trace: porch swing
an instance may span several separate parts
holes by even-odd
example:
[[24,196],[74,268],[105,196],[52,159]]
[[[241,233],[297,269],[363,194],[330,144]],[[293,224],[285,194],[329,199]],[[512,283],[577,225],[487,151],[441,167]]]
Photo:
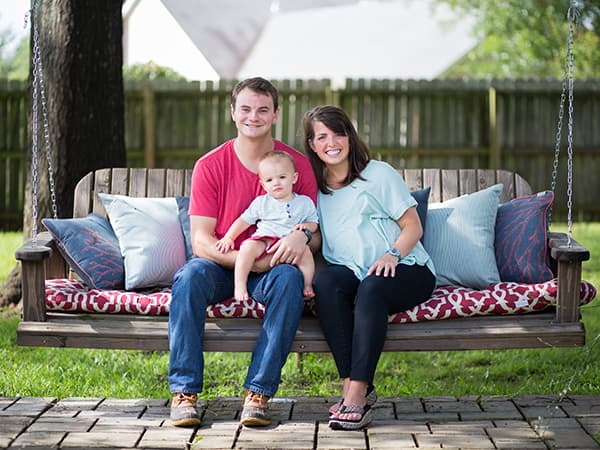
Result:
[[[563,81],[552,177],[552,194],[556,188],[565,103],[568,99],[567,218],[567,233],[549,232],[540,250],[549,257],[554,278],[537,283],[502,282],[480,289],[457,286],[439,286],[430,300],[412,310],[391,316],[384,351],[409,351],[573,347],[585,345],[585,329],[581,321],[580,306],[595,298],[595,288],[581,279],[582,262],[590,258],[590,252],[571,238],[573,135],[573,35],[576,9],[575,0],[571,0],[568,11],[569,37],[565,74]],[[33,184],[33,237],[14,254],[22,264],[23,316],[17,331],[17,344],[28,346],[72,347],[153,350],[168,350],[167,323],[170,287],[131,291],[91,286],[56,232],[37,232],[37,185]],[[107,212],[99,193],[136,198],[176,197],[178,203],[189,195],[191,169],[143,169],[109,168],[90,172],[80,180],[75,189],[73,218],[59,220],[84,220],[94,213],[106,218]],[[480,192],[501,182],[500,202],[507,205],[514,199],[534,198],[530,184],[519,175],[505,170],[457,169],[420,169],[398,169],[411,191],[429,187],[429,202],[444,202]],[[250,352],[261,329],[262,305],[255,302],[239,302],[232,300],[208,307],[204,351]],[[51,192],[53,193],[53,173],[40,50],[34,3],[33,12],[34,66],[32,110],[32,178],[37,181],[38,146],[37,142],[38,96],[41,102]],[[291,351],[300,353],[330,351],[308,303]],[[52,193],[54,217],[56,222],[56,198]],[[180,218],[183,234],[185,239],[185,219]]]

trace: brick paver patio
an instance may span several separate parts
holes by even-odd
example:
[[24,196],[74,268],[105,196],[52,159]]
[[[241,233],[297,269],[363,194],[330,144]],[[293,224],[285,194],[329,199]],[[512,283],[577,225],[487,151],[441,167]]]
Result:
[[143,448],[150,449],[399,449],[600,449],[600,395],[589,396],[572,396],[472,397],[381,398],[376,406],[374,423],[366,430],[348,432],[330,430],[327,425],[327,406],[334,399],[318,398],[275,398],[270,402],[274,425],[261,429],[239,427],[238,420],[241,404],[241,398],[217,398],[200,404],[203,420],[202,425],[195,429],[173,428],[168,421],[168,399],[69,398],[61,400],[50,398],[0,398],[0,448],[123,449]]

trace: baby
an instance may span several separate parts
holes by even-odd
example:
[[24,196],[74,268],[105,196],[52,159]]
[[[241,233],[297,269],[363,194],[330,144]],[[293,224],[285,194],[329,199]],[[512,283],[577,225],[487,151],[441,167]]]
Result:
[[[262,258],[277,241],[294,230],[306,230],[312,233],[317,231],[318,219],[315,206],[310,197],[293,193],[293,185],[298,181],[298,175],[293,157],[284,151],[270,151],[263,156],[258,167],[260,182],[267,194],[256,197],[248,208],[231,226],[226,233],[215,245],[222,254],[233,249],[235,239],[245,230],[253,224],[257,226],[255,233],[241,244],[234,268],[234,297],[239,300],[249,300],[247,285],[248,277],[255,260]],[[315,263],[311,252],[307,245],[297,266],[302,273],[304,281],[303,293],[305,297],[314,297],[312,282],[315,270]]]

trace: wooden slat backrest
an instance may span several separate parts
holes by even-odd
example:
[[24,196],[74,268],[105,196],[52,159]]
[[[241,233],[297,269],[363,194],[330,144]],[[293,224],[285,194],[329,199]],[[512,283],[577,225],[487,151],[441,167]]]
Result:
[[520,175],[504,170],[470,169],[406,169],[399,171],[403,176],[410,190],[420,189],[429,186],[431,190],[429,199],[430,203],[448,200],[463,195],[472,193],[501,182],[503,186],[500,203],[505,202],[517,197],[531,194],[531,187]]
[[[112,169],[100,169],[85,176],[77,185],[75,191],[74,217],[84,217],[91,212],[106,214],[101,202],[96,193],[100,192],[138,197],[167,197],[189,194],[192,169],[174,169],[114,168]],[[399,169],[400,173],[404,178],[410,190],[420,189],[431,186],[430,203],[443,201],[483,189],[501,182],[504,186],[500,201],[502,203],[519,196],[531,194],[531,187],[520,175],[504,170],[460,169]]]
[[73,217],[86,217],[90,212],[106,215],[106,212],[98,195],[99,192],[137,197],[173,197],[177,195],[188,195],[190,191],[192,169],[173,169],[113,168],[111,169],[99,169],[86,175],[77,185],[75,189]]

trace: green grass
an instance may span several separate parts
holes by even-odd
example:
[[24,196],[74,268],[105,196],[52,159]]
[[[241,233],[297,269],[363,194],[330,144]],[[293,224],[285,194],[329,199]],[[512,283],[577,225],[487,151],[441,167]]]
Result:
[[22,232],[0,232],[0,283],[2,283],[15,266],[17,262],[14,257],[15,250],[22,244],[24,240]]
[[[446,352],[408,352],[382,355],[375,381],[381,396],[489,395],[576,394],[600,394],[600,317],[600,299],[581,309],[587,333],[587,344],[584,348],[570,349],[551,348],[545,349]],[[93,397],[104,396],[125,398],[169,396],[166,377],[168,364],[168,353],[155,352],[17,347],[15,343],[16,329],[19,319],[14,312],[4,311],[0,316],[0,396],[50,396],[60,398],[75,396]],[[328,355],[307,354],[298,359],[291,354],[283,372],[283,380],[278,395],[338,395],[341,386],[332,358]],[[206,362],[204,399],[219,396],[239,396],[249,360],[249,354],[206,353]],[[593,259],[584,263],[583,278],[600,288],[600,223],[574,225],[573,236],[590,250]],[[12,251],[21,243],[20,233],[0,233],[0,246],[3,250],[0,262],[0,274],[8,273],[13,267]],[[558,231],[565,230],[564,224],[552,228]]]

